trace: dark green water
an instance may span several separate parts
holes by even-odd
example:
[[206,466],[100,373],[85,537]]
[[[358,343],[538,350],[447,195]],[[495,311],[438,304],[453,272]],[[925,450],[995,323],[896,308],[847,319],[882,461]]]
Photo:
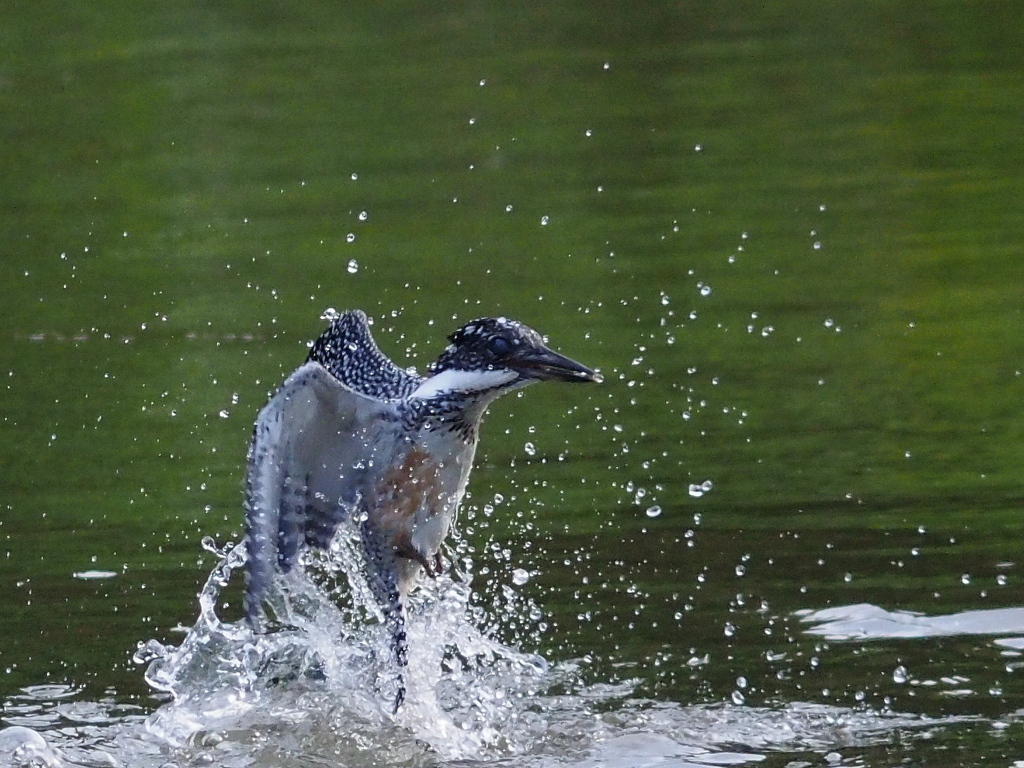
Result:
[[[590,656],[595,680],[640,677],[642,694],[687,704],[731,700],[774,706],[796,701],[998,720],[940,730],[934,739],[850,753],[872,764],[1008,764],[1024,701],[1017,651],[994,640],[1024,634],[1024,622],[981,633],[831,641],[810,635],[793,612],[864,603],[931,616],[1024,606],[1018,559],[1024,537],[1024,335],[1023,18],[1013,2],[479,4],[186,2],[10,3],[0,36],[0,697],[46,682],[84,686],[83,695],[153,706],[131,654],[136,643],[194,621],[196,589],[210,568],[198,540],[240,535],[242,466],[251,422],[266,396],[301,359],[326,307],[366,309],[384,350],[423,369],[456,325],[479,315],[510,314],[549,334],[553,346],[605,372],[601,389],[536,388],[491,408],[464,530],[498,585],[515,566],[538,572],[531,593],[550,615],[539,647],[554,658]],[[490,540],[508,547],[512,556],[489,564]],[[72,579],[90,568],[119,574],[108,580]],[[687,489],[708,479],[713,488],[698,498]],[[918,684],[894,682],[900,664]]]

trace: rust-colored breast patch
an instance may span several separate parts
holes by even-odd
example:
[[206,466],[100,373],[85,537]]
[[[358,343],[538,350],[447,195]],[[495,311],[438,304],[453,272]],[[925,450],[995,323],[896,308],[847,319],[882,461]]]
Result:
[[409,557],[413,550],[411,538],[418,511],[425,519],[440,512],[441,496],[440,467],[427,453],[418,448],[412,448],[402,462],[388,471],[377,485],[373,502],[368,512],[371,524],[399,554]]

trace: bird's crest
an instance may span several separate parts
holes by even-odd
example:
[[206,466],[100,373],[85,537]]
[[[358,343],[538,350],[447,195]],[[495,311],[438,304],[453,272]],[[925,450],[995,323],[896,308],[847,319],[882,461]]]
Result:
[[502,317],[494,318],[488,317],[474,320],[464,325],[448,336],[449,345],[429,370],[433,375],[447,370],[482,371],[505,368],[507,359],[523,347],[543,347],[543,338],[531,328],[520,322]]

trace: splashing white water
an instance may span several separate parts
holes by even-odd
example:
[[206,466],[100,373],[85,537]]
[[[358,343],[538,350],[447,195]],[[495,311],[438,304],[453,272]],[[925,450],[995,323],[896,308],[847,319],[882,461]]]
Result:
[[[408,611],[409,660],[406,703],[397,716],[391,714],[392,695],[387,695],[387,671],[378,659],[389,659],[388,638],[379,622],[379,612],[360,574],[361,560],[353,549],[353,537],[340,536],[328,556],[309,564],[308,573],[334,580],[334,587],[325,591],[304,573],[288,573],[270,599],[284,625],[256,634],[243,622],[222,622],[215,609],[221,592],[246,559],[242,544],[216,551],[221,558],[199,596],[200,617],[180,646],[171,647],[152,640],[140,647],[135,660],[147,664],[146,681],[172,698],[148,720],[149,730],[174,746],[192,743],[210,733],[275,731],[284,727],[292,739],[299,733],[333,738],[376,756],[419,742],[443,759],[482,759],[520,753],[535,746],[537,738],[529,723],[536,709],[535,696],[557,684],[574,684],[574,665],[553,668],[542,658],[502,644],[479,629],[486,616],[470,604],[470,583],[466,573],[459,582],[445,575],[413,594]],[[396,729],[406,733],[405,739],[395,739]]]

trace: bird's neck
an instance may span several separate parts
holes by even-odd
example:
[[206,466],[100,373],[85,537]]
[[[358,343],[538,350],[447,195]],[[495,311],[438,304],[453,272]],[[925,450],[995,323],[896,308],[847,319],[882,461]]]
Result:
[[402,419],[407,430],[414,433],[430,433],[444,437],[449,435],[465,443],[473,443],[477,440],[478,428],[487,404],[467,403],[459,399],[439,395],[428,399],[412,398],[403,401],[401,409]]
[[476,442],[479,425],[486,409],[496,398],[525,384],[514,372],[502,370],[476,372],[468,371],[446,370],[426,379],[403,403],[403,417],[409,427],[418,431],[444,432],[451,433],[467,443]]

